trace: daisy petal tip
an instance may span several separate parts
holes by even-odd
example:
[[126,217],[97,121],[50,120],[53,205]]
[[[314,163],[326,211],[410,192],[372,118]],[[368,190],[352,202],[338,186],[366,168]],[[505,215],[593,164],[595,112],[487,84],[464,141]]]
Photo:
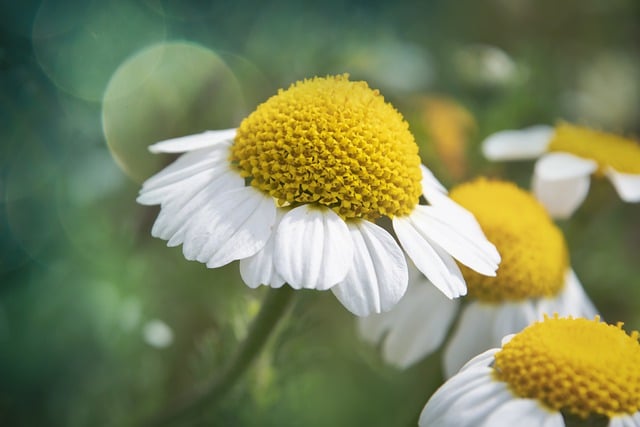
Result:
[[611,182],[619,196],[624,202],[631,203],[636,203],[640,202],[640,174],[631,174],[619,172],[612,168],[608,168],[606,172],[607,176]]
[[201,133],[174,138],[161,141],[149,146],[148,150],[154,154],[161,153],[182,153],[216,145],[216,144],[233,139],[236,133],[236,128],[213,131],[206,131]]
[[352,263],[354,250],[347,225],[336,213],[329,209],[317,209],[303,205],[289,211],[283,218],[277,230],[275,237],[275,251],[280,255],[274,259],[276,269],[282,278],[294,288],[300,288],[322,290],[328,290],[344,280]]
[[493,161],[514,160],[522,160],[533,159],[543,154],[546,150],[554,131],[552,127],[544,125],[537,125],[531,127],[519,130],[503,130],[490,135],[482,142],[481,147],[483,155],[488,159]]

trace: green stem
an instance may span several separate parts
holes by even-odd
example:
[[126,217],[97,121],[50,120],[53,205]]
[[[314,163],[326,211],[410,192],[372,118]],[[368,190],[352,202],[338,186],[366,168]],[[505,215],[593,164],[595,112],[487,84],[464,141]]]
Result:
[[207,384],[195,390],[181,401],[175,408],[151,421],[148,426],[163,426],[189,417],[198,413],[205,407],[211,408],[216,405],[247,369],[262,349],[279,321],[285,313],[294,293],[293,289],[286,284],[281,288],[275,289],[271,288],[264,299],[259,312],[252,322],[246,337],[237,348],[234,355],[218,376]]

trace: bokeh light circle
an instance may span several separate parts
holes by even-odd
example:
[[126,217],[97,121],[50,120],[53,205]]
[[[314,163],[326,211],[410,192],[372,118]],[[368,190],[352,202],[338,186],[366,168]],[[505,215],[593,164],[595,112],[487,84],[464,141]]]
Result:
[[74,96],[91,101],[100,101],[111,74],[127,56],[145,46],[165,40],[166,30],[164,15],[157,13],[142,2],[57,2],[44,0],[35,17],[32,29],[32,40],[34,53],[41,68],[49,78],[57,87]]
[[210,129],[235,127],[246,114],[241,87],[233,72],[219,56],[211,50],[196,44],[187,42],[165,42],[146,48],[124,62],[112,76],[104,95],[102,113],[103,131],[109,148],[115,160],[122,170],[137,182],[141,182],[159,169],[167,159],[150,153],[146,150],[149,145],[160,140],[199,132]]

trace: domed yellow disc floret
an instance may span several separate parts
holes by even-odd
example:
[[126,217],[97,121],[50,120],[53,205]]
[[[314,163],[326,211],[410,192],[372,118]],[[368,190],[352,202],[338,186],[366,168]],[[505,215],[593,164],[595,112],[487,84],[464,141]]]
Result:
[[486,302],[516,301],[530,298],[555,296],[562,288],[568,264],[568,253],[564,238],[560,230],[555,226],[542,206],[532,195],[511,183],[480,178],[458,186],[451,191],[450,197],[474,214],[488,239],[495,245],[502,257],[500,267],[495,277],[484,276],[468,268],[461,266],[468,288],[469,295]]
[[366,83],[349,81],[347,75],[313,79],[295,83],[288,90],[282,90],[262,104],[240,124],[232,149],[232,160],[254,187],[273,196],[281,205],[311,203],[327,206],[344,218],[362,218],[373,220],[381,216],[393,217],[409,214],[418,202],[421,192],[421,171],[417,145],[401,114],[385,101],[378,91],[370,89]]
[[554,134],[549,146],[549,151],[558,151],[570,153],[580,157],[591,159],[598,163],[598,172],[602,174],[608,166],[621,173],[640,174],[640,144],[635,141],[619,136],[565,123],[562,123],[556,126]]
[[628,336],[619,324],[615,326],[600,322],[598,318],[592,320],[553,317],[531,325],[515,336],[495,355],[494,371],[496,378],[507,383],[513,392],[521,397],[537,399],[550,408],[572,414],[584,419],[590,416],[608,416],[633,414],[640,410],[640,346],[637,330]]

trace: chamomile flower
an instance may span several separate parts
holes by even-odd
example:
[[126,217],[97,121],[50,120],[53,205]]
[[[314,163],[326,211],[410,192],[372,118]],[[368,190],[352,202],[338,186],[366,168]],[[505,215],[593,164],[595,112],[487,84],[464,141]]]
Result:
[[[172,164],[145,182],[138,198],[138,203],[162,206],[151,235],[167,240],[169,246],[182,245],[184,256],[215,268],[239,259],[241,275],[248,286],[281,286],[285,283],[296,289],[332,290],[346,308],[358,315],[389,310],[406,291],[408,277],[405,253],[413,260],[421,271],[449,298],[467,293],[463,277],[453,258],[482,274],[494,275],[500,258],[495,248],[485,237],[474,220],[457,221],[459,207],[447,198],[442,187],[428,169],[421,165],[417,146],[405,120],[379,93],[364,82],[353,82],[344,75],[300,81],[264,102],[235,129],[208,132],[160,142],[149,147],[152,152],[185,153]],[[387,217],[400,244],[391,233],[376,222]],[[418,204],[422,194],[431,205]]]
[[[451,376],[474,355],[498,345],[503,336],[517,332],[547,314],[554,314],[593,317],[596,311],[568,263],[569,259],[566,243],[560,230],[553,223],[542,205],[529,193],[508,182],[480,178],[456,187],[450,192],[450,198],[473,214],[489,239],[495,244],[503,257],[496,277],[484,277],[462,266],[462,271],[468,286],[468,303],[461,308],[459,322],[445,349],[443,363],[446,376]],[[390,312],[359,319],[359,330],[366,341],[375,342],[383,339],[383,356],[388,363],[405,368],[420,360],[438,348],[442,342],[459,306],[458,301],[439,298],[424,284],[425,278],[415,274],[406,296]]]
[[506,130],[495,133],[483,141],[483,153],[489,160],[515,160],[540,158],[535,164],[532,186],[535,194],[554,218],[567,218],[581,205],[588,193],[591,175],[608,177],[622,200],[631,203],[640,202],[640,145],[635,141],[619,136],[565,123],[561,123],[554,128],[541,125],[519,130]]
[[460,427],[510,427],[514,425],[525,427],[554,427],[599,425],[610,427],[640,427],[640,345],[637,330],[627,335],[621,325],[609,325],[598,320],[554,317],[533,324],[514,336],[506,337],[501,347],[488,350],[468,362],[460,371],[437,390],[424,407],[419,420],[419,426]]

